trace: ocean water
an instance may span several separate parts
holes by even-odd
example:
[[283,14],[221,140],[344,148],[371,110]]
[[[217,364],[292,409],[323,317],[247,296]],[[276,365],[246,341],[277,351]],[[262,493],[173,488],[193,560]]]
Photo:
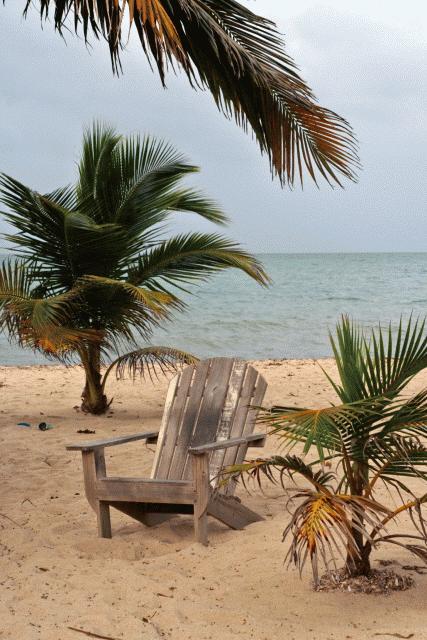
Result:
[[[332,355],[327,332],[333,329],[341,314],[346,313],[366,327],[391,321],[395,326],[401,317],[408,318],[411,313],[422,316],[427,314],[427,253],[361,254],[263,254],[258,256],[273,281],[269,289],[262,288],[245,275],[232,270],[216,275],[184,297],[188,305],[187,309],[164,327],[155,331],[151,343],[179,347],[202,357],[214,355],[235,355],[245,358],[259,359],[280,358],[318,358]],[[0,336],[0,363],[8,365],[42,363],[43,358],[9,344],[5,336]]]

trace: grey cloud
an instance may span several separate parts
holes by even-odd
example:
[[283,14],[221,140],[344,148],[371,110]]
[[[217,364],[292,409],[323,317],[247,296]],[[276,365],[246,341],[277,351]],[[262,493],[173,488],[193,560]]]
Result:
[[398,112],[408,120],[413,114],[413,110],[419,108],[427,99],[427,47],[410,38],[403,32],[359,16],[339,11],[327,14],[324,10],[318,9],[301,15],[296,22],[296,31],[303,68],[314,73],[323,91],[340,105],[345,102],[349,112],[371,118],[376,122],[383,119],[384,110]]

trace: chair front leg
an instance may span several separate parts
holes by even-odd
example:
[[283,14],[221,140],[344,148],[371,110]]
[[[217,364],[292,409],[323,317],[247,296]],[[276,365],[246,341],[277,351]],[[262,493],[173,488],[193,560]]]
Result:
[[95,511],[97,517],[98,531],[99,537],[112,538],[109,504],[99,500],[96,493],[96,482],[98,478],[106,478],[106,471],[104,449],[95,449],[97,450],[82,451],[83,468],[85,493],[89,503]]
[[192,470],[196,496],[196,501],[194,505],[194,519],[195,539],[203,545],[208,545],[207,515],[207,511],[210,495],[209,472],[209,453],[192,454]]

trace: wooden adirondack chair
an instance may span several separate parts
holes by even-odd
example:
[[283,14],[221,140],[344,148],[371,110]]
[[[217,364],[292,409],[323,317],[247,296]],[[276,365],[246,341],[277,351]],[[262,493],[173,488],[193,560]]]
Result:
[[[97,516],[99,537],[111,537],[110,506],[149,526],[159,523],[177,514],[194,514],[195,537],[200,543],[207,544],[207,516],[211,515],[236,530],[263,518],[240,503],[233,495],[235,487],[233,482],[217,488],[219,471],[224,467],[244,460],[249,446],[264,446],[265,434],[253,434],[257,411],[252,408],[261,405],[267,385],[265,381],[252,366],[240,360],[228,358],[214,358],[186,367],[170,381],[160,431],[131,435],[67,446],[67,450],[82,452],[84,481],[86,495]],[[158,442],[150,479],[119,477],[107,477],[103,448],[136,441]]]

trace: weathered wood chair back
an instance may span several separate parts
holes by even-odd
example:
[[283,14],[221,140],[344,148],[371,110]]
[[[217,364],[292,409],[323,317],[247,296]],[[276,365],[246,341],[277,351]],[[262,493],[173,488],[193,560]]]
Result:
[[[173,378],[169,387],[151,475],[153,479],[187,480],[192,476],[188,450],[191,447],[251,434],[254,429],[257,411],[250,408],[259,406],[263,399],[267,385],[264,379],[254,368],[243,361],[231,358],[212,358],[187,367]],[[224,466],[242,462],[246,454],[247,446],[215,451],[211,454],[210,467],[211,485],[216,484],[219,471]],[[223,490],[229,494],[235,489],[232,482]]]

